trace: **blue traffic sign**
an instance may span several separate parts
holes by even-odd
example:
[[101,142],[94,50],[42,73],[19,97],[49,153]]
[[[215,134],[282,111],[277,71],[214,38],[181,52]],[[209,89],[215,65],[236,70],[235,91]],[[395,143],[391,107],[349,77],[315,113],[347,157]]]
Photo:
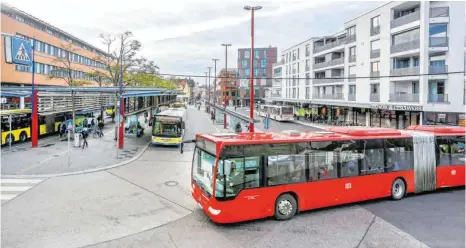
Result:
[[16,37],[12,37],[12,62],[16,64],[29,65],[33,64],[32,63],[32,51],[30,42]]

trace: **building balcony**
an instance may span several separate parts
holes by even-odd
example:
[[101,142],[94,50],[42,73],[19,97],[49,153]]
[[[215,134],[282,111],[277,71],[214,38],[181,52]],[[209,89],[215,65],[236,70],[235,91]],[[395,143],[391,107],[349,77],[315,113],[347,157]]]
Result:
[[349,63],[356,62],[356,55],[352,55],[350,56],[349,57]]
[[411,13],[398,18],[391,21],[391,27],[392,29],[403,25],[408,24],[412,22],[419,21],[420,19],[420,11],[416,11],[416,12]]
[[429,40],[429,47],[448,47],[448,37],[430,37]]
[[325,78],[321,78],[313,79],[313,83],[315,84],[332,83],[338,82],[342,82],[344,81],[343,77],[339,76],[341,77]]
[[344,59],[343,57],[341,58],[335,59],[325,62],[314,64],[314,69],[319,69],[323,68],[337,65],[344,64]]
[[311,79],[306,78],[305,81],[305,85],[310,85]]
[[371,71],[370,74],[370,79],[373,80],[378,80],[380,75],[380,71]]
[[356,101],[356,94],[348,94],[348,101]]
[[449,17],[449,7],[434,7],[430,8],[430,18],[443,17]]
[[348,81],[351,82],[355,82],[356,80],[356,74],[350,74],[348,78]]
[[350,35],[346,37],[346,42],[344,43],[348,44],[352,43],[356,41],[356,35],[354,34],[355,35]]
[[315,45],[313,51],[314,49],[314,53],[317,53],[323,51],[346,44],[346,39],[340,39],[333,42],[329,43],[328,43],[324,45],[318,46],[320,45]]
[[407,67],[405,68],[398,68],[390,70],[390,76],[418,76],[419,74],[419,67]]
[[433,103],[447,103],[448,101],[448,95],[446,94],[428,94],[428,102]]
[[430,66],[429,67],[429,74],[441,74],[448,73],[448,66],[446,65],[432,65]]
[[373,102],[379,102],[380,100],[380,94],[370,94],[370,101]]
[[390,50],[391,54],[407,51],[408,51],[421,48],[420,47],[420,39],[416,39],[409,41],[393,45],[392,45]]
[[344,98],[344,97],[343,93],[336,93],[332,94],[314,94],[313,97],[315,99],[319,99],[336,100],[343,100]]
[[380,26],[375,26],[377,27],[371,27],[371,31],[370,32],[371,36],[374,36],[380,34]]
[[272,93],[271,96],[273,98],[281,98],[281,93]]
[[380,56],[380,49],[373,49],[375,50],[371,50],[370,53],[370,57],[371,59],[375,58],[379,58]]
[[279,60],[281,61],[277,61],[277,62],[273,64],[273,67],[277,66],[282,65],[284,64],[284,60]]
[[389,96],[389,101],[392,102],[419,102],[419,94],[415,94],[397,93],[391,93]]

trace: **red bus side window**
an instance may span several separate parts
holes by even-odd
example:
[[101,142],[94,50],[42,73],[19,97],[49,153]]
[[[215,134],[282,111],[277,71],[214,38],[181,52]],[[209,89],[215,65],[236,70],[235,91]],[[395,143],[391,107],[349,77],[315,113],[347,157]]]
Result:
[[436,137],[436,154],[437,166],[463,165],[465,164],[465,136],[447,136],[443,137]]
[[385,172],[391,172],[407,170],[413,169],[414,165],[413,143],[412,138],[403,138],[399,139],[385,139],[385,157],[386,155],[385,162],[386,160],[385,167]]

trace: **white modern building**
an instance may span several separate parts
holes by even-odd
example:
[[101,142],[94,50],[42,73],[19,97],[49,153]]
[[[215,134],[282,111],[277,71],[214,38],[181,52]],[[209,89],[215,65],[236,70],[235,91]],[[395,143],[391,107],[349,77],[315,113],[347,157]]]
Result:
[[[276,97],[277,101],[292,103],[309,103],[313,113],[323,114],[333,118],[343,118],[345,122],[361,125],[402,128],[414,124],[433,124],[464,125],[464,118],[466,95],[465,73],[466,47],[465,2],[411,1],[409,2],[390,2],[345,23],[345,30],[331,36],[310,39],[282,52],[282,64],[276,63],[275,68],[282,67],[282,78],[291,77],[291,80],[281,79],[281,97]],[[307,46],[312,52],[309,56],[305,53]],[[293,77],[300,78],[299,83],[293,83]],[[312,80],[304,79],[309,72]],[[312,64],[306,64],[309,58]],[[273,86],[278,89],[278,85]]]

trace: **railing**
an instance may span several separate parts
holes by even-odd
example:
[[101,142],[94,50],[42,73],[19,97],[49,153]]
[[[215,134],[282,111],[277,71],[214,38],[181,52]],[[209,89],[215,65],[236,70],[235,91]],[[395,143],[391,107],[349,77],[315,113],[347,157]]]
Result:
[[344,94],[342,93],[336,93],[332,94],[314,94],[313,97],[315,99],[321,99],[338,100],[343,100],[344,98]]
[[419,94],[415,94],[397,93],[391,93],[389,96],[389,101],[396,102],[419,102]]
[[329,43],[328,43],[324,45],[318,46],[314,46],[314,53],[317,53],[326,50],[342,45],[346,43],[346,39],[340,39],[333,42]]
[[391,21],[391,27],[392,29],[409,23],[420,20],[420,11],[417,11],[401,17],[400,17]]
[[441,17],[448,17],[449,15],[449,7],[433,7],[431,8],[430,9],[430,18]]
[[429,40],[429,47],[448,47],[448,37],[430,37]]
[[413,75],[414,76],[419,74],[419,67],[407,67],[405,68],[398,68],[390,70],[390,76],[409,76]]
[[380,71],[371,71],[370,74],[371,80],[378,80],[380,75]]
[[330,61],[314,64],[314,69],[318,69],[328,67],[337,65],[342,64],[344,64],[344,59],[342,56],[342,58],[330,60]]
[[380,26],[375,26],[377,27],[371,27],[371,33],[370,31],[371,36],[378,35],[380,32]]
[[356,55],[352,55],[350,56],[349,57],[349,63],[356,62]]
[[313,79],[313,83],[315,84],[326,83],[343,82],[344,81],[343,77],[339,76],[341,77],[325,78],[323,78]]
[[448,95],[446,94],[428,94],[428,102],[438,102],[440,103],[444,102],[444,103],[448,102]]
[[370,101],[373,102],[379,102],[380,100],[380,94],[370,94]]
[[355,35],[350,35],[346,37],[346,44],[349,44],[356,41],[356,35],[354,34]]
[[350,74],[348,80],[350,82],[355,82],[356,80],[356,74]]
[[410,41],[397,44],[391,46],[391,54],[406,51],[417,49],[420,47],[420,39],[415,39]]
[[447,73],[448,71],[448,66],[446,65],[433,65],[429,66],[429,74],[438,74]]
[[273,93],[272,92],[271,97],[276,98],[280,98],[281,97],[281,93]]
[[348,94],[348,101],[356,101],[356,94]]
[[370,56],[371,60],[373,58],[379,58],[380,56],[380,49],[373,49],[375,50],[371,50],[370,52]]

